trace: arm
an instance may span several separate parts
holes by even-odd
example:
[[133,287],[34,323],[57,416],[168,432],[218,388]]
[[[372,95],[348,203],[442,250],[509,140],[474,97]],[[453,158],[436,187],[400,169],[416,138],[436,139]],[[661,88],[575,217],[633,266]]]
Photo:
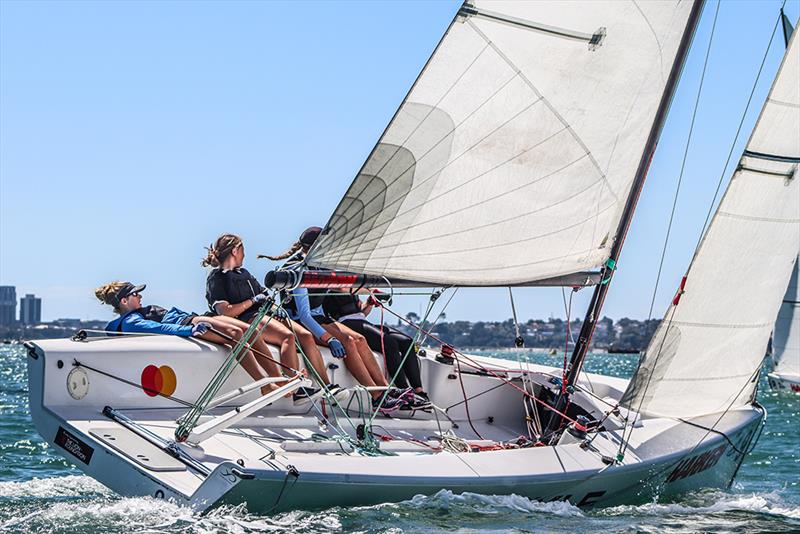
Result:
[[314,334],[314,336],[325,342],[331,337],[323,327],[312,318],[308,296],[308,290],[305,288],[296,288],[290,292],[294,299],[297,310],[297,317],[301,324]]
[[132,313],[122,320],[122,330],[126,332],[160,334],[177,335],[183,337],[189,337],[192,333],[192,326],[185,326],[173,324],[166,324],[144,319],[139,313]]
[[236,317],[242,314],[253,306],[255,303],[254,299],[249,299],[235,304],[231,304],[224,300],[217,301],[213,303],[214,310],[217,314],[232,317]]

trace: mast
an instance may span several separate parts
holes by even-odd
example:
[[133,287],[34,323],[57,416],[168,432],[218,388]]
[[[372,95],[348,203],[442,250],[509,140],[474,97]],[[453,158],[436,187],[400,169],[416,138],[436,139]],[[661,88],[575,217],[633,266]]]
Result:
[[[569,363],[565,382],[555,404],[556,411],[561,412],[566,408],[573,386],[576,382],[586,357],[590,343],[622,249],[653,156],[681,75],[690,46],[701,16],[705,0],[695,0],[671,70],[652,126],[629,193],[622,216],[619,222],[614,243],[603,271],[603,281],[596,286]],[[551,432],[561,426],[562,418],[553,411],[544,432]]]

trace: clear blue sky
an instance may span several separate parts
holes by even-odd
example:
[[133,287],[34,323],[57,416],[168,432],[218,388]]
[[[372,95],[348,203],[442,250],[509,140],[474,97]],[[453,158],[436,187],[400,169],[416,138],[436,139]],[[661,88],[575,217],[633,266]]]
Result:
[[[450,21],[460,2],[21,2],[2,0],[0,4],[0,284],[17,286],[18,294],[32,292],[43,297],[43,319],[62,317],[109,318],[112,313],[93,298],[93,287],[116,278],[148,283],[146,302],[203,311],[205,271],[199,263],[206,246],[221,232],[238,232],[246,241],[246,266],[260,278],[269,266],[254,254],[281,252],[307,225],[324,224]],[[689,260],[781,4],[781,1],[723,1],[673,232],[654,315],[660,318]],[[613,318],[646,316],[716,3],[708,3],[604,311]],[[505,290],[461,290],[446,311],[450,319],[501,320],[511,316]],[[564,316],[560,289],[515,290],[519,318]],[[735,154],[742,150],[784,51],[780,34],[775,39]],[[419,311],[422,302],[407,296],[394,302],[398,311]],[[591,290],[583,290],[576,297],[573,315],[582,316]],[[799,17],[800,0],[787,0],[786,11],[793,22]]]

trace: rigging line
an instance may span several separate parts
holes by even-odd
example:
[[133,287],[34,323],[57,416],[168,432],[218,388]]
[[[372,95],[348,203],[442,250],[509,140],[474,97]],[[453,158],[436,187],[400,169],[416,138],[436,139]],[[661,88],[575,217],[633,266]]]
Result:
[[721,0],[718,0],[712,25],[711,31],[696,97],[689,130],[685,146],[678,179],[674,195],[672,207],[662,250],[658,269],[648,314],[648,322],[652,317],[653,311],[661,276],[677,205],[689,151],[703,87],[715,31]]
[[[757,86],[777,29],[781,20],[780,13],[777,18],[755,79],[738,127],[735,135],[731,144],[730,150],[725,163],[723,167],[712,199],[696,245],[691,264],[696,256],[700,247],[718,195],[723,182],[740,133]],[[785,0],[781,6],[785,5]]]
[[[476,369],[489,376],[491,376],[503,381],[508,385],[516,389],[546,409],[560,416],[567,421],[582,427],[584,426],[556,408],[530,394],[512,382],[512,380],[481,365],[465,354],[453,347],[453,354],[457,355],[454,360],[459,361],[460,358],[466,359],[465,364]],[[402,317],[398,314],[389,308],[385,308],[389,313],[419,332],[423,331],[420,327]],[[428,336],[435,340],[444,346],[446,343],[441,340],[428,331]],[[515,371],[509,369],[502,371],[506,373]]]
[[[508,290],[512,313],[515,332],[515,346],[519,349],[524,348],[524,339],[521,334],[513,295],[512,289],[509,285]],[[529,391],[529,377],[523,371],[522,357],[520,351],[516,350],[516,357],[521,375],[520,375],[523,387],[527,394]],[[522,401],[526,417],[526,428],[528,432],[528,437],[533,440],[533,433],[531,427],[531,423],[532,419],[526,397],[523,397]],[[529,392],[533,393],[533,388],[531,387]],[[504,385],[501,381],[500,385]]]
[[[674,195],[672,208],[663,246],[649,311],[647,322],[651,320],[670,235],[678,200],[692,136],[709,59],[721,2],[718,0],[715,12],[708,44],[706,51],[701,77],[697,92],[689,131]],[[677,308],[677,303],[673,308],[653,364],[653,371],[662,353],[666,338]],[[623,421],[622,438],[617,454],[623,454],[627,451],[628,441],[633,433],[635,418],[632,424],[627,438],[625,437],[627,424],[627,420]],[[645,383],[637,410],[639,415],[654,372],[650,372]],[[643,355],[640,361],[640,367],[646,356]]]
[[[402,370],[406,360],[410,354],[414,352],[414,348],[418,341],[422,329],[418,329],[411,344],[409,346],[403,358],[398,366],[397,370],[391,378],[389,385],[394,384],[397,378]],[[388,387],[382,395],[378,404],[371,412],[370,418],[366,424],[367,428],[371,428],[371,426],[380,409],[388,397],[390,391]],[[437,298],[433,298],[433,293],[421,322],[425,322],[429,316],[436,302]],[[380,308],[383,310],[386,307],[379,301],[377,301]],[[417,357],[415,353],[413,357]]]
[[[583,377],[589,385],[589,390],[593,392],[594,390],[594,386],[589,377],[589,373],[585,369],[581,368],[581,373]],[[562,298],[567,316],[569,316],[568,306],[565,292],[565,288],[562,286],[561,288]],[[574,336],[569,325],[567,327],[567,331],[569,338],[574,345],[575,343]],[[572,299],[575,290],[574,287],[570,294],[569,305],[569,309],[571,309]]]
[[591,152],[588,147],[577,133],[566,120],[555,108],[549,101],[525,75],[495,43],[488,38],[470,19],[466,21],[476,32],[481,37],[489,43],[495,51],[510,67],[516,71],[520,77],[543,102],[555,117],[568,131],[576,143],[588,156],[592,164],[600,175],[608,188],[609,192],[615,199],[618,203],[619,199],[617,194],[611,186],[605,174]]
[[[349,239],[352,244],[342,247],[345,252],[357,250],[364,245],[437,221],[474,208],[520,191],[557,175],[562,171],[582,161],[587,156],[584,154],[553,171],[506,191],[454,210],[449,210],[434,217],[404,227],[400,229],[381,233],[380,236],[355,242],[357,238],[367,232],[355,235]],[[426,197],[425,201],[418,203],[395,215],[393,219],[385,221],[369,228],[370,232],[381,227],[388,226],[394,220],[418,209],[427,203],[435,201],[481,178],[523,155],[540,146],[565,130],[562,129],[535,145],[507,159],[450,189],[441,192],[434,196]],[[574,192],[564,198],[552,203],[526,212],[485,224],[471,227],[460,232],[478,230],[508,222],[553,208],[571,200],[594,188],[600,181],[594,181],[582,189]],[[404,239],[403,244],[417,243],[454,235],[456,231],[409,241]],[[378,250],[391,247],[391,245],[375,246],[372,250]],[[598,204],[598,215],[600,209]]]
[[193,406],[193,404],[180,398],[165,394],[157,390],[149,388],[141,384],[136,384],[136,383],[110,373],[82,363],[76,359],[73,359],[73,367],[82,367],[99,374],[118,381],[149,393],[155,394],[162,397],[187,407]]
[[[545,233],[496,244],[489,246],[476,246],[452,250],[441,250],[434,253],[438,255],[459,254],[467,252],[486,251],[492,249],[527,243],[562,233],[576,228],[596,218],[599,213],[605,212],[617,206],[611,204],[596,214],[592,214],[578,221],[568,225]],[[498,270],[503,269],[544,263],[552,260],[575,257],[585,252],[593,252],[597,249],[592,244],[589,249],[556,257],[547,258],[534,262],[528,262],[523,264],[509,265],[497,268]],[[370,256],[369,260],[383,260],[403,258],[410,258],[424,256],[430,256],[432,252],[420,252],[416,253],[400,254],[391,253],[386,256]],[[459,269],[449,269],[450,272],[463,271],[475,271],[474,267],[467,267]],[[430,270],[441,271],[441,268],[431,269],[415,268],[414,271],[423,271]]]
[[[454,297],[460,288],[457,286],[453,288],[454,290],[448,298],[441,310],[440,310],[432,324],[427,328],[428,331],[432,331],[440,319]],[[428,332],[423,332],[423,337],[418,343],[419,346],[422,346],[428,338]]]
[[[466,68],[447,89],[436,102],[435,104],[431,105],[429,110],[411,131],[402,142],[398,144],[397,148],[392,154],[375,173],[371,173],[375,176],[379,176],[384,169],[394,158],[401,149],[406,147],[406,144],[433,112],[434,110],[438,109],[441,103],[458,84],[461,80],[470,70],[488,48],[488,42],[475,56]],[[495,95],[493,94],[485,101],[479,105],[476,111],[491,99]],[[406,103],[412,103],[405,98],[398,109],[402,109]],[[498,89],[498,91],[505,87],[513,78],[513,76],[509,81]],[[371,198],[368,202],[374,200],[377,196]],[[380,136],[382,141],[384,136]],[[391,127],[392,123],[388,125]]]
[[[468,147],[455,157],[450,158],[447,162],[414,185],[402,197],[396,198],[381,207],[384,211],[404,200],[411,193],[417,190],[483,142],[497,132],[537,104],[539,100],[531,102],[531,103]],[[404,211],[398,213],[395,218],[402,216],[415,210],[426,203],[451,193],[490,173],[541,146],[566,130],[562,128],[549,134],[543,139],[500,162],[486,170],[433,197],[427,198],[422,202],[410,207]],[[354,235],[349,240],[354,240],[371,232],[378,228],[390,225],[390,219]],[[586,157],[586,152],[576,159],[553,173],[548,174],[538,179],[544,179]],[[430,150],[421,155],[415,162],[396,175],[401,176],[413,168]],[[381,238],[376,237],[359,241],[359,245],[368,244]],[[365,201],[363,205],[368,205],[381,196],[377,194],[370,199]],[[405,230],[397,230],[385,235],[392,235]],[[530,182],[524,186],[537,182]]]
[[[541,98],[531,101],[520,110],[479,139],[456,156],[448,159],[447,163],[411,187],[405,196],[418,189],[427,183],[449,166],[471,151],[477,146],[496,133],[540,102]],[[469,119],[498,94],[517,77],[519,73],[516,73],[506,81],[484,100],[472,111],[463,118],[459,123],[454,125],[448,132],[434,143],[424,152],[415,158],[414,162],[401,171],[393,173],[400,177],[419,164],[421,160],[434,151],[440,144],[451,136],[458,129],[466,123]],[[404,197],[394,200],[383,206],[384,210],[402,201]],[[368,205],[380,197],[382,193],[378,192],[363,204]],[[538,143],[513,157],[509,161],[542,144]],[[365,234],[369,231],[367,231],[354,235],[353,240]],[[563,129],[556,132],[560,133]]]

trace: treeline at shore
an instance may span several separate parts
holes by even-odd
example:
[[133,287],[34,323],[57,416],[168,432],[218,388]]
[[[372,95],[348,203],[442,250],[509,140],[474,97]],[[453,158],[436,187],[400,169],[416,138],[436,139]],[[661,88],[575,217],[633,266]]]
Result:
[[[514,348],[517,330],[512,319],[499,322],[446,321],[446,317],[440,316],[439,320],[419,323],[420,318],[414,313],[408,313],[406,319],[438,339],[459,348]],[[622,318],[616,321],[604,316],[597,324],[592,341],[592,349],[611,350],[622,352],[637,352],[645,349],[661,319],[641,320]],[[528,348],[553,349],[564,349],[567,338],[568,322],[560,318],[532,319],[518,325],[519,333]],[[574,319],[569,322],[570,344],[578,338],[582,325],[582,319]],[[394,326],[403,330],[410,335],[414,334],[416,329],[404,322],[400,321]]]
[[[515,346],[516,330],[512,319],[496,322],[447,321],[443,314],[438,320],[420,323],[420,317],[414,312],[406,314],[405,319],[444,342],[459,348],[511,348]],[[609,349],[625,352],[636,352],[644,349],[660,321],[655,319],[647,321],[625,318],[616,321],[605,316],[597,325],[593,338],[592,349]],[[103,330],[105,321],[84,321],[77,319],[60,319],[55,321],[31,326],[16,325],[0,327],[0,341],[70,337],[80,329]],[[567,330],[567,322],[559,318],[531,319],[517,326],[527,348],[562,349],[565,345]],[[582,325],[581,319],[574,319],[568,324],[572,339],[577,339]],[[394,326],[413,336],[416,332],[415,328],[400,320]],[[430,338],[425,344],[436,344]]]

